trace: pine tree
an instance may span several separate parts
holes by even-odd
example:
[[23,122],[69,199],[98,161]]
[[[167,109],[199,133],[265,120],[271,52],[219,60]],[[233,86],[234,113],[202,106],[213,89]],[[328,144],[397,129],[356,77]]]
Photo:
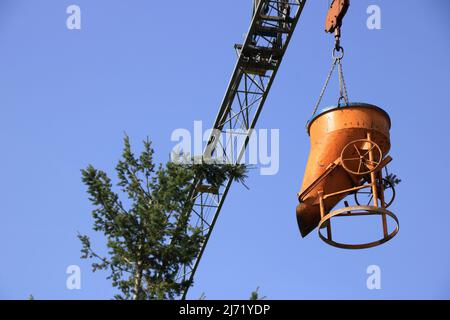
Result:
[[108,278],[120,292],[115,299],[174,299],[193,283],[177,278],[181,265],[192,263],[203,240],[200,228],[190,227],[189,220],[190,209],[192,205],[189,200],[194,186],[194,181],[202,180],[214,188],[218,188],[230,178],[243,182],[246,177],[247,169],[244,165],[214,164],[178,164],[171,162],[156,167],[153,160],[154,151],[149,140],[144,141],[144,149],[140,155],[136,156],[132,153],[129,138],[125,136],[122,156],[116,167],[118,181],[117,186],[120,193],[113,191],[113,183],[105,172],[96,169],[91,165],[82,170],[82,181],[87,187],[89,198],[95,209],[91,212],[94,220],[93,229],[104,234],[108,251],[107,255],[103,256],[94,251],[89,236],[78,234],[82,246],[82,258],[96,260],[92,265],[93,271],[102,270],[110,271]]
[[251,293],[249,300],[264,300],[266,297],[265,296],[261,297],[259,293],[259,287],[257,287],[256,290]]

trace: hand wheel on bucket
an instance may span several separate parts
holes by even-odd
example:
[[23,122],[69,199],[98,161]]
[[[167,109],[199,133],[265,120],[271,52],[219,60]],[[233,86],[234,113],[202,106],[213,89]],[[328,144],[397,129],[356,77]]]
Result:
[[[395,198],[396,194],[394,186],[392,182],[384,178],[383,177],[382,182],[384,197],[384,208],[388,208],[393,202]],[[372,188],[368,189],[361,189],[356,191],[354,195],[355,201],[358,206],[364,205],[369,206],[373,199]],[[377,184],[377,190],[381,191],[380,190],[379,181]],[[378,194],[378,198],[380,198],[379,196]]]
[[341,155],[341,163],[345,170],[352,174],[359,175],[365,175],[370,173],[376,170],[379,166],[382,160],[383,156],[382,152],[379,146],[374,142],[370,140],[364,139],[355,140],[347,144],[343,149]]

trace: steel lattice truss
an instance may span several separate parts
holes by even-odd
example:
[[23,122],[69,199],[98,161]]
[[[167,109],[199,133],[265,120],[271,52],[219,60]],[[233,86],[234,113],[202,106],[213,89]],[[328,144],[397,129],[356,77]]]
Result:
[[[255,126],[281,62],[305,4],[307,0],[262,0],[255,2],[254,13],[252,21],[244,43],[235,45],[238,59],[213,127],[217,131],[211,134],[204,152],[204,157],[216,156],[219,154],[228,163],[238,164],[242,162],[252,131]],[[229,179],[218,191],[198,181],[191,195],[192,199],[192,205],[189,222],[192,226],[201,228],[204,239],[193,265],[183,265],[180,269],[179,279],[192,281],[230,187],[234,179]],[[217,132],[225,136],[225,139],[218,139]],[[236,148],[233,142],[237,140],[242,141]],[[187,289],[181,298],[186,298]]]

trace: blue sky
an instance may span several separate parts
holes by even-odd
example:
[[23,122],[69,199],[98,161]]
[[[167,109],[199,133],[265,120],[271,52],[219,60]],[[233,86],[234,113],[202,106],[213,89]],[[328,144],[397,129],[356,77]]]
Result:
[[[102,249],[102,237],[91,230],[91,206],[80,178],[80,169],[92,164],[111,173],[121,152],[123,133],[127,132],[138,151],[146,135],[154,141],[158,161],[166,161],[174,143],[169,140],[172,130],[179,128],[193,129],[194,119],[212,124],[236,59],[233,44],[241,42],[248,27],[251,10],[251,0],[195,1],[43,0],[1,0],[0,7],[0,135],[1,156],[0,299],[25,299],[30,293],[39,299],[110,299],[114,293],[104,273],[92,274],[89,262],[80,259],[80,244],[76,236],[77,231],[91,235],[96,245]],[[303,240],[299,234],[294,212],[309,149],[308,137],[304,129],[329,68],[333,37],[322,32],[328,1],[308,1],[258,124],[259,128],[280,128],[280,170],[276,176],[262,176],[253,171],[247,183],[251,190],[236,185],[232,188],[200,265],[189,297],[196,298],[205,293],[208,299],[227,298],[245,299],[258,285],[262,294],[274,299],[446,299],[450,298],[450,255],[448,233],[450,218],[447,206],[450,165],[448,75],[450,71],[448,27],[445,23],[450,7],[447,0],[427,1],[353,1],[343,28],[344,67],[350,100],[372,103],[384,108],[392,118],[392,156],[395,160],[390,167],[403,181],[397,190],[398,195],[392,209],[400,219],[400,233],[394,240],[380,247],[363,251],[345,251],[326,246],[314,233]],[[72,4],[80,5],[82,12],[82,30],[71,31],[66,28],[66,7]],[[82,269],[82,290],[66,289],[66,267],[75,264]],[[382,30],[368,30],[366,9],[371,4],[379,5],[382,13]],[[368,290],[366,268],[373,264],[381,266],[382,290]],[[330,95],[324,100],[324,106],[336,100]]]

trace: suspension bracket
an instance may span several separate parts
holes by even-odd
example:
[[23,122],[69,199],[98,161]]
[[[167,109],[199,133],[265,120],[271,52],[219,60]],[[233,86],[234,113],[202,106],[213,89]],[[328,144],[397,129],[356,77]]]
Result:
[[325,24],[325,32],[330,33],[335,33],[335,47],[338,52],[340,48],[341,29],[342,23],[345,16],[350,5],[350,0],[333,0],[328,11]]

